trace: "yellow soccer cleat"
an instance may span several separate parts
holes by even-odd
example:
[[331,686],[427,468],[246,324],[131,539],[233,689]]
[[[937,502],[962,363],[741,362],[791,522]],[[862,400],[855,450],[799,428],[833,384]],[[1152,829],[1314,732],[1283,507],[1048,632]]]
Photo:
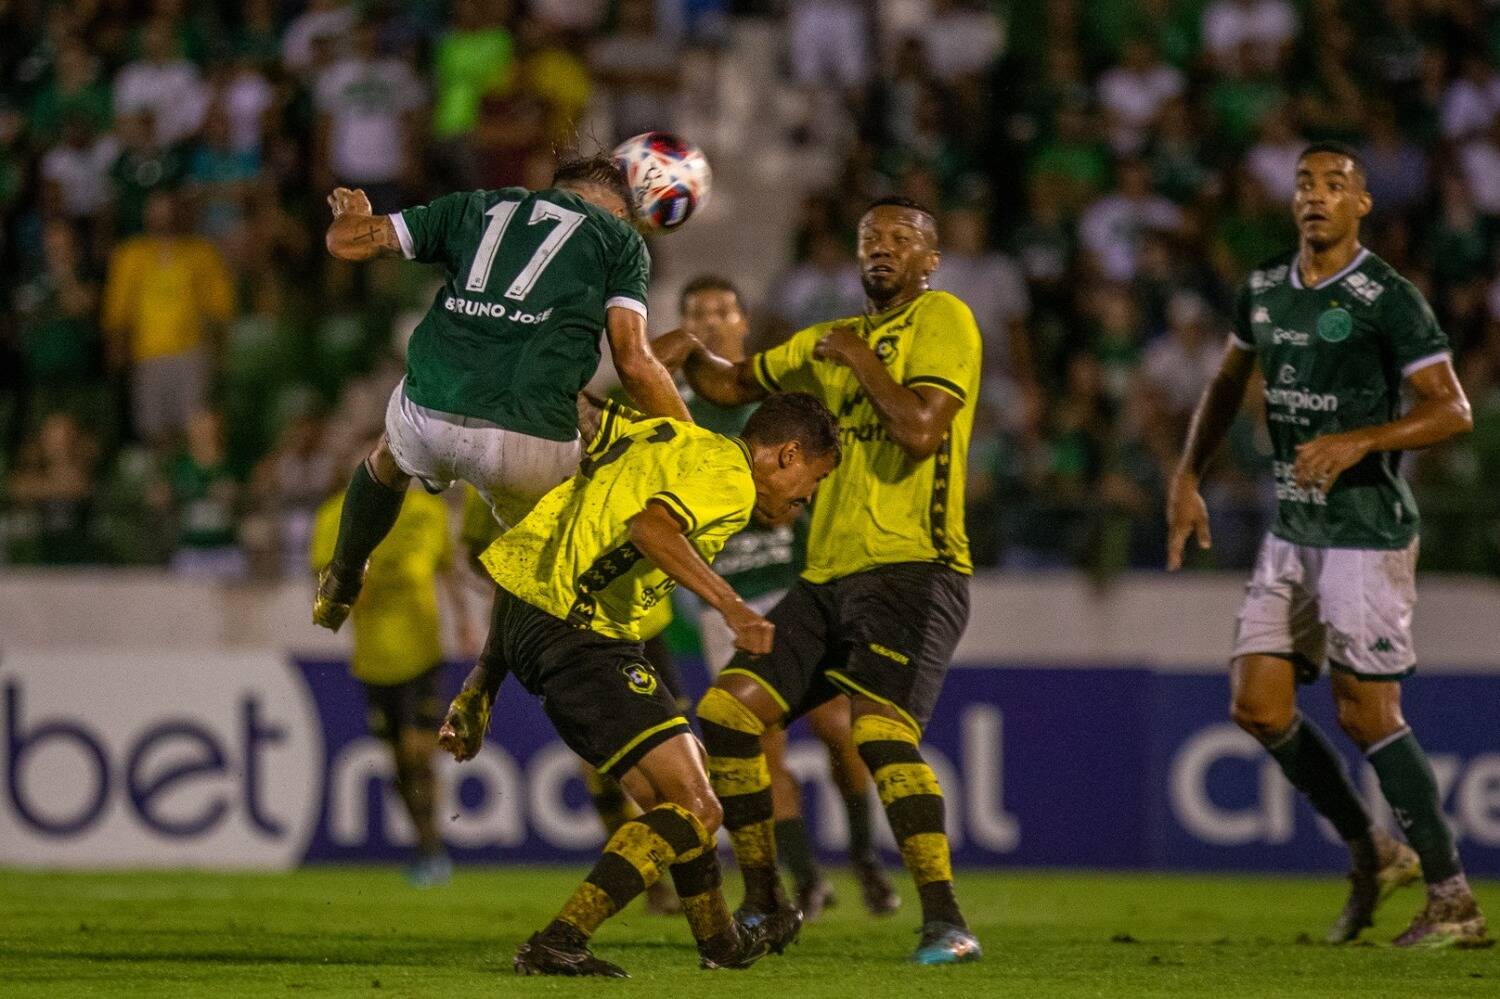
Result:
[[348,617],[357,598],[362,578],[351,587],[346,582],[335,577],[331,565],[320,570],[311,619],[315,625],[337,632]]

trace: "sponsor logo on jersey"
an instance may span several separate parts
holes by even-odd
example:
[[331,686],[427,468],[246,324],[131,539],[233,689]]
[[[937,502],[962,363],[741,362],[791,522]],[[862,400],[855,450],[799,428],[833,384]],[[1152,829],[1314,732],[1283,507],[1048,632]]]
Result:
[[518,309],[509,309],[504,303],[480,301],[454,296],[448,298],[443,305],[446,311],[473,317],[502,319],[527,325],[532,325],[544,322],[549,318],[553,310],[549,308],[539,313],[528,313]]
[[1375,639],[1369,646],[1369,651],[1375,653],[1389,653],[1394,651],[1394,646],[1390,639],[1382,636]]
[[1290,330],[1280,327],[1274,327],[1272,333],[1272,342],[1276,345],[1287,345],[1301,347],[1307,346],[1310,341],[1310,335],[1302,331]]
[[1327,495],[1320,490],[1306,488],[1298,484],[1295,480],[1292,462],[1273,461],[1272,467],[1278,501],[1299,503],[1323,506],[1327,504]]
[[1384,292],[1384,286],[1380,283],[1362,273],[1356,272],[1345,278],[1342,284],[1350,293],[1366,304],[1372,304]]
[[1330,343],[1337,343],[1346,340],[1351,334],[1353,330],[1353,320],[1351,314],[1341,306],[1325,310],[1318,318],[1316,325],[1316,332],[1321,339]]

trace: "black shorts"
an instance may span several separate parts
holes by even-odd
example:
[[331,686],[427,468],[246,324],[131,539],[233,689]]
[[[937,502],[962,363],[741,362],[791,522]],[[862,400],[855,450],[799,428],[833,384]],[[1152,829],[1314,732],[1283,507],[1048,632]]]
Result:
[[619,778],[656,745],[692,729],[647,657],[641,643],[610,638],[587,629],[579,629],[531,605],[502,588],[497,588],[490,635],[483,654],[489,667],[508,668],[528,691],[539,697],[558,734],[577,755],[601,772]]
[[969,610],[969,577],[945,566],[921,561],[880,566],[817,585],[799,579],[767,616],[776,628],[772,653],[760,657],[737,652],[724,672],[749,674],[768,688],[791,718],[797,718],[840,693],[862,695],[894,707],[920,729],[931,717],[953,652],[966,626]]
[[368,727],[373,736],[389,742],[398,741],[401,730],[414,729],[435,732],[442,720],[445,705],[439,694],[440,665],[436,664],[419,675],[403,682],[387,685],[363,683],[366,697]]

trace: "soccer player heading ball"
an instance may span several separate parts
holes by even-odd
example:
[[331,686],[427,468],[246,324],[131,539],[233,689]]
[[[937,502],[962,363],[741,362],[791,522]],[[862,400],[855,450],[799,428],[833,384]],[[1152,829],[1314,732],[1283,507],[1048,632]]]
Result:
[[[1178,569],[1188,536],[1209,547],[1208,513],[1199,492],[1200,475],[1234,419],[1257,361],[1264,379],[1266,417],[1274,451],[1278,516],[1261,549],[1237,624],[1232,667],[1233,720],[1267,747],[1285,774],[1347,842],[1353,866],[1350,899],[1326,935],[1333,944],[1355,940],[1390,891],[1425,876],[1427,904],[1395,942],[1399,947],[1483,943],[1487,926],[1465,879],[1430,764],[1401,713],[1401,681],[1416,668],[1411,632],[1418,540],[1418,511],[1398,468],[1401,451],[1433,445],[1471,428],[1470,407],[1453,369],[1446,338],[1417,289],[1359,243],[1359,226],[1372,204],[1357,154],[1336,143],[1308,146],[1298,161],[1293,209],[1300,236],[1297,251],[1274,258],[1253,271],[1237,298],[1232,336],[1219,373],[1199,403],[1168,498],[1168,568]],[[1411,847],[1398,843],[1377,828],[1324,734],[1296,709],[1296,684],[1314,680],[1328,664],[1340,725],[1366,755]],[[1416,402],[1402,412],[1402,388],[1410,388]]]
[[514,525],[541,496],[575,471],[580,457],[575,399],[600,361],[599,332],[605,330],[617,371],[633,400],[648,415],[690,419],[667,371],[654,358],[646,338],[646,293],[651,263],[642,238],[632,227],[633,197],[623,175],[611,161],[603,157],[564,163],[556,171],[551,188],[533,193],[522,188],[454,193],[389,216],[374,216],[363,192],[337,188],[328,200],[335,216],[325,239],[332,255],[355,262],[387,254],[444,266],[446,280],[409,343],[405,379],[391,396],[384,435],[349,483],[333,559],[320,576],[313,621],[337,631],[359,593],[367,560],[395,521],[412,477],[436,492],[461,479],[475,486],[505,523]]
[[873,204],[859,222],[858,253],[867,306],[865,314],[804,329],[780,346],[733,363],[696,344],[684,367],[693,390],[718,406],[739,406],[785,390],[811,393],[837,415],[846,456],[821,489],[810,526],[806,570],[768,616],[778,636],[769,656],[736,655],[698,706],[711,774],[745,884],[744,913],[772,919],[789,907],[777,874],[771,781],[761,742],[763,732],[813,710],[843,692],[850,698],[853,741],[871,773],[921,900],[923,933],[913,961],[936,964],[975,960],[981,953],[955,898],[941,787],[918,745],[937,698],[952,654],[967,622],[970,561],[963,519],[965,467],[980,374],[981,338],[969,308],[951,294],[928,290],[928,277],[939,265],[936,225],[928,210],[903,198]]

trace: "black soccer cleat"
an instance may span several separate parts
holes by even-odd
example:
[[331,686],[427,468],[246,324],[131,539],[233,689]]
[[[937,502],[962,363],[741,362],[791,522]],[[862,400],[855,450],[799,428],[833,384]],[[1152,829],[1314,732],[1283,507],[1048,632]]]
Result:
[[526,975],[584,976],[623,978],[629,977],[622,967],[594,956],[587,945],[587,938],[571,927],[556,929],[550,926],[545,930],[535,933],[519,948],[513,962],[516,973]]
[[867,911],[874,916],[883,916],[893,914],[901,906],[901,898],[878,859],[871,857],[852,860],[853,872],[860,886],[864,905]]
[[781,908],[769,914],[748,914],[744,920],[737,916],[729,931],[712,941],[705,941],[699,945],[700,967],[707,970],[746,969],[768,954],[781,954],[796,938],[802,925],[802,914],[796,908]]

